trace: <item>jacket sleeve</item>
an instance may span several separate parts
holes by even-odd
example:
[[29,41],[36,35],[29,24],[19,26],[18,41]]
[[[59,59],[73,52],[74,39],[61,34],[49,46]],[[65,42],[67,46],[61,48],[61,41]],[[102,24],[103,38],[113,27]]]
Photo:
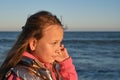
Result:
[[72,62],[72,58],[69,58],[64,61],[58,64],[60,64],[60,74],[62,75],[63,79],[64,80],[78,80],[78,77],[76,72],[75,67]]
[[16,76],[17,75],[11,74],[8,78],[8,80],[22,80]]

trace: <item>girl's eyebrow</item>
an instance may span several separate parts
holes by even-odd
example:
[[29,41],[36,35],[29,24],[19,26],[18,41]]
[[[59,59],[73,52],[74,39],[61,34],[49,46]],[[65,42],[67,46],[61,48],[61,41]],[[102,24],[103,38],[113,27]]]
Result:
[[52,40],[57,42],[61,41],[62,43],[62,40]]
[[59,42],[61,40],[53,40],[53,42]]
[[60,41],[62,39],[51,39],[54,41]]

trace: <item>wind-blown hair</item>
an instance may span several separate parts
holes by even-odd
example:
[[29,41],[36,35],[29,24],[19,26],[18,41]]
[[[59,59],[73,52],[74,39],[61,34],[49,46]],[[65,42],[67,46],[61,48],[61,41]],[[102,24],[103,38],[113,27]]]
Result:
[[22,53],[26,51],[30,51],[29,42],[30,38],[36,38],[36,40],[38,40],[42,38],[43,34],[43,30],[47,27],[51,25],[60,25],[62,28],[62,25],[58,18],[54,15],[49,12],[45,11],[42,11],[38,12],[34,14],[29,17],[28,18],[26,22],[25,26],[22,27],[23,30],[22,31],[13,47],[12,47],[8,53],[8,55],[3,63],[0,68],[0,80],[4,79],[5,74],[9,71],[10,68],[14,67],[18,64],[22,57]]

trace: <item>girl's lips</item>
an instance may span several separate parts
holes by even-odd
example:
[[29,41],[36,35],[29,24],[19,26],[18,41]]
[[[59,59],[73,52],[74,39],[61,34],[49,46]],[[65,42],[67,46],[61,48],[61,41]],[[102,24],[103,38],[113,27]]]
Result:
[[59,55],[53,55],[52,57],[53,59],[57,57]]
[[57,56],[52,56],[52,58],[55,58]]

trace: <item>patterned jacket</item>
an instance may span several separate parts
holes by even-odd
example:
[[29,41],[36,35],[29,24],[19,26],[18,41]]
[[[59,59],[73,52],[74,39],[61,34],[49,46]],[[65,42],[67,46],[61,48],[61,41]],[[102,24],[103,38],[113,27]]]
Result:
[[[10,69],[6,75],[6,77],[7,79],[5,80],[78,80],[77,76],[76,71],[73,64],[72,65],[72,61],[70,57],[68,60],[67,60],[61,63],[58,63],[61,65],[59,66],[55,63],[51,66],[53,66],[53,70],[51,70],[51,69],[47,67],[42,63],[36,59],[34,58],[29,57],[31,56],[24,56],[19,63],[15,67]],[[30,54],[28,53],[24,53],[28,55]]]

